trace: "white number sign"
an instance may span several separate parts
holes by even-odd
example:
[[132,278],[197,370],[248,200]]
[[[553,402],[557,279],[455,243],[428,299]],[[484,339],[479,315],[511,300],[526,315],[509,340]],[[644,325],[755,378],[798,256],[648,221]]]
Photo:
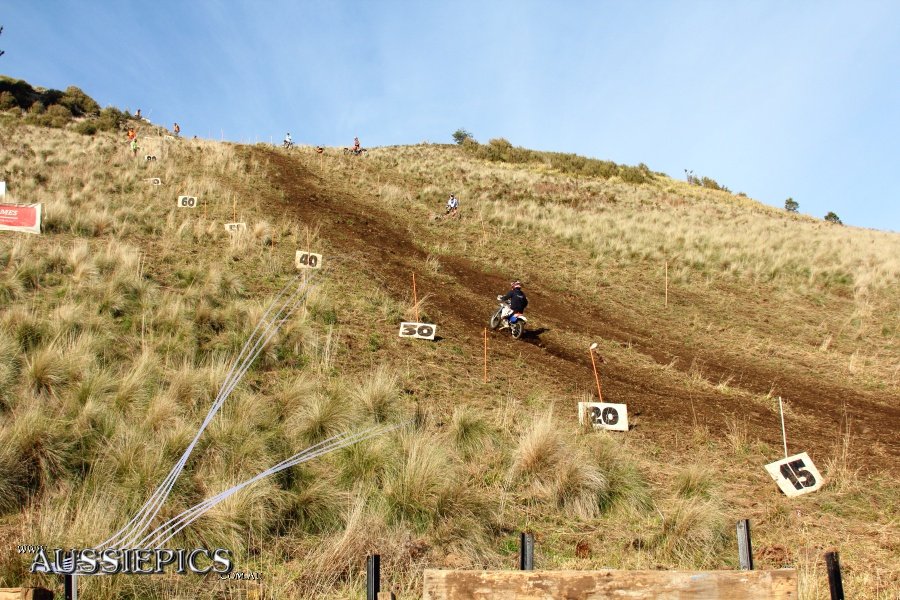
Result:
[[436,331],[436,325],[432,324],[409,322],[402,322],[400,325],[399,337],[410,337],[420,339],[434,340]]
[[823,485],[824,481],[821,475],[812,462],[806,452],[765,465],[765,469],[775,481],[783,493],[790,497],[797,496],[816,491]]
[[161,179],[159,178],[149,178],[147,181],[154,185],[161,185],[162,183]]
[[192,196],[179,196],[177,202],[177,207],[188,208],[194,208],[200,205],[197,198]]
[[295,264],[296,268],[301,269],[305,268],[316,269],[321,268],[322,259],[322,255],[305,251],[297,250],[295,257]]
[[629,431],[628,420],[627,405],[621,404],[594,402],[579,402],[578,406],[579,416],[579,422],[583,424],[587,417],[594,428],[618,431]]
[[237,222],[233,223],[228,223],[224,225],[226,231],[230,233],[237,233],[246,231],[247,227],[245,223],[241,222]]
[[157,157],[154,155],[146,155],[144,159],[148,162],[157,160]]

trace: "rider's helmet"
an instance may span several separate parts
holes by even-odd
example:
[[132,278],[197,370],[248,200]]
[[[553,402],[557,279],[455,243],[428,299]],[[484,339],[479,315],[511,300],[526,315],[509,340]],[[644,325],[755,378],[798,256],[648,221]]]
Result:
[[515,280],[511,283],[511,287],[515,289],[518,289],[522,287],[522,285],[520,281],[519,280]]

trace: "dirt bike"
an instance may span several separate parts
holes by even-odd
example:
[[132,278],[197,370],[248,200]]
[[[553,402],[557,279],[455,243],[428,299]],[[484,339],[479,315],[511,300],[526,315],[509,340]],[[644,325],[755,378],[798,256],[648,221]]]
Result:
[[513,338],[517,339],[521,338],[524,332],[527,321],[526,316],[517,313],[515,322],[509,324],[508,319],[513,313],[508,302],[502,300],[502,296],[497,296],[497,300],[500,301],[500,305],[490,319],[490,325],[491,329],[496,329],[503,324],[507,325]]
[[356,149],[354,148],[344,147],[343,150],[344,154],[349,155],[360,156],[368,150],[364,148],[360,148]]
[[286,149],[291,149],[294,147],[294,143],[292,141],[284,140],[283,143],[283,148]]

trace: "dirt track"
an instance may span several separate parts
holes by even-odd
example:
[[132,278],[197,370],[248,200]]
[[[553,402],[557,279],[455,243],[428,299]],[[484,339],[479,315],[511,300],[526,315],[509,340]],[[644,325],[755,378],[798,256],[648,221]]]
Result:
[[[677,368],[684,369],[696,358],[703,361],[704,371],[716,378],[737,375],[742,388],[763,395],[778,381],[778,393],[789,399],[797,412],[809,416],[790,429],[791,448],[811,451],[824,458],[833,455],[838,445],[838,434],[842,418],[842,401],[853,408],[851,424],[854,453],[861,459],[858,467],[897,470],[900,453],[900,408],[886,405],[888,399],[865,394],[833,382],[823,382],[796,369],[789,371],[739,358],[702,354],[669,338],[662,347],[644,342],[650,337],[640,323],[625,322],[601,306],[587,307],[575,298],[550,292],[541,280],[529,280],[528,295],[541,324],[538,330],[553,331],[552,335],[535,335],[525,343],[513,341],[506,336],[495,336],[494,353],[512,358],[522,353],[532,368],[540,369],[559,380],[578,382],[580,390],[593,389],[587,352],[576,352],[565,344],[565,332],[577,332],[626,344],[664,366],[678,356]],[[410,272],[421,273],[426,255],[406,233],[407,228],[389,214],[344,194],[325,189],[318,177],[283,153],[255,148],[251,151],[270,169],[269,176],[284,193],[285,200],[274,212],[290,212],[307,222],[318,224],[322,233],[343,257],[365,258],[366,267],[396,298],[407,295]],[[748,419],[749,435],[779,447],[781,443],[772,413],[757,404],[734,405],[734,400],[713,391],[690,389],[663,376],[649,377],[633,368],[620,364],[605,370],[603,394],[629,405],[629,413],[639,417],[639,427],[664,443],[679,429],[684,434],[698,421],[718,431],[724,428],[725,415],[738,414]],[[442,330],[461,344],[478,345],[494,296],[508,285],[501,276],[489,274],[462,257],[441,256],[442,273],[454,281],[453,293],[432,295],[430,302],[441,315]],[[441,285],[423,273],[422,287]]]

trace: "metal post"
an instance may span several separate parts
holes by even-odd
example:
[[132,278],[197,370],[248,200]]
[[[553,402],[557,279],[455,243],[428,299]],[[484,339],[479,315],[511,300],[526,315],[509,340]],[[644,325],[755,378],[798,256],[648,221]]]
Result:
[[845,596],[843,590],[838,552],[826,552],[825,559],[829,582],[830,594],[832,600],[844,600]]
[[737,522],[737,535],[739,558],[739,566],[741,570],[753,570],[753,564],[750,525],[749,520],[745,519]]
[[519,566],[520,570],[534,570],[534,537],[532,533],[520,532],[520,547]]
[[64,600],[77,600],[78,597],[77,590],[76,574],[68,574],[64,576]]
[[367,600],[378,600],[378,595],[380,591],[380,555],[376,554],[368,556],[367,561],[367,578],[366,582]]

